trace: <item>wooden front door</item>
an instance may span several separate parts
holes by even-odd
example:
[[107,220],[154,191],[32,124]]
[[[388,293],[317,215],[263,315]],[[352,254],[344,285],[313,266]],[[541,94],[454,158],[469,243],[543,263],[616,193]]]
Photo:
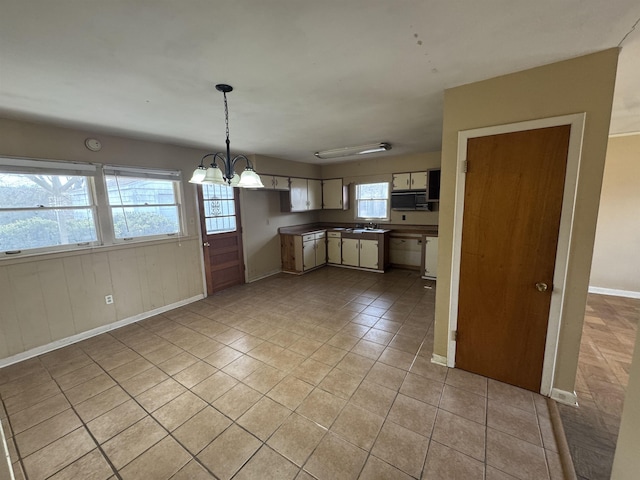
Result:
[[207,184],[198,185],[199,204],[207,289],[208,295],[231,286],[244,283],[244,268],[240,214],[240,206],[237,192],[231,187]]
[[456,367],[534,391],[540,391],[564,186],[570,131],[570,125],[560,126],[468,139],[460,271]]

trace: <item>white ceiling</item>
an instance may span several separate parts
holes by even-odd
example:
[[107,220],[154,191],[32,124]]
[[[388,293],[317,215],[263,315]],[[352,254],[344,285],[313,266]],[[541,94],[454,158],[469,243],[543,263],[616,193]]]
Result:
[[440,150],[444,89],[613,47],[622,43],[611,133],[640,132],[640,25],[639,0],[483,0],[226,0],[0,0],[0,117],[52,122],[97,132],[103,132],[218,150],[225,144],[222,95],[213,87],[217,83],[230,83],[235,89],[229,96],[231,143],[234,153],[256,153],[306,162],[318,162],[313,151],[385,141],[394,145],[389,155]]

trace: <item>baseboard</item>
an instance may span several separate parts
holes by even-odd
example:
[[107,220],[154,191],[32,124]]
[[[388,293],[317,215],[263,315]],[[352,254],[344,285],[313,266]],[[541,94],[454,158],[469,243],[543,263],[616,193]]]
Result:
[[589,286],[588,291],[589,293],[605,295],[622,297],[629,298],[640,299],[640,292],[631,291],[615,289],[611,289],[599,287]]
[[0,360],[0,368],[4,367],[38,356],[60,348],[101,334],[145,319],[203,299],[205,295],[201,294],[165,306],[105,325],[62,339],[34,348]]
[[566,405],[576,407],[578,406],[577,395],[575,391],[571,392],[560,390],[561,389],[552,388],[551,393],[551,398],[557,402]]
[[432,354],[431,363],[447,367],[447,357],[445,356],[438,355],[434,353]]
[[254,278],[247,279],[247,283],[252,283],[263,279],[283,272],[279,269],[263,274],[262,274]]
[[556,401],[547,397],[546,401],[549,411],[549,415],[555,440],[556,440],[557,450],[560,457],[560,461],[564,475],[564,480],[577,480],[575,469],[567,441],[563,425],[558,409]]

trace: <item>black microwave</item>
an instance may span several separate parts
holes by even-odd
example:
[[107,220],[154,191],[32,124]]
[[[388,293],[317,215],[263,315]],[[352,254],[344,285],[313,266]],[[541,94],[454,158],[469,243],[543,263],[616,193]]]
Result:
[[391,195],[391,210],[421,210],[426,211],[430,210],[426,191],[412,191],[407,190],[403,191],[394,191]]

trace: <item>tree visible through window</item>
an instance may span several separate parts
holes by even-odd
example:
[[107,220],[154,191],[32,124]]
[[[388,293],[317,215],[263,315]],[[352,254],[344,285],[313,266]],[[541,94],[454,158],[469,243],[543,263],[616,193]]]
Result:
[[379,182],[381,183],[360,184],[356,186],[356,218],[364,220],[387,220],[389,217],[389,182]]
[[95,221],[95,211],[89,178],[84,176],[64,175],[43,175],[16,173],[0,173],[0,251],[11,251],[42,248],[65,245],[78,244],[98,241]]
[[137,172],[129,172],[123,167],[112,173],[108,166],[105,176],[108,198],[111,209],[115,239],[126,239],[138,237],[175,234],[180,232],[180,209],[176,192],[177,186],[177,181],[158,178],[142,178],[135,176]]

